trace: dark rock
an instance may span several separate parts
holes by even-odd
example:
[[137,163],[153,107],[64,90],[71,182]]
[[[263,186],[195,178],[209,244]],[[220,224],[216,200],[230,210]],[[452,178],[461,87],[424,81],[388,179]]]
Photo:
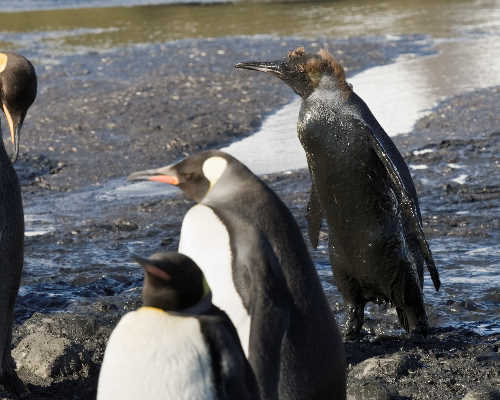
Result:
[[[480,387],[474,389],[470,391],[464,396],[463,400],[500,400],[500,392],[497,388],[487,387]],[[500,385],[500,381],[498,384]]]
[[131,221],[121,218],[117,219],[113,223],[114,228],[119,231],[133,231],[138,229],[138,225],[135,223]]
[[410,370],[414,370],[421,367],[422,365],[415,357],[403,354],[397,354],[392,356],[374,357],[370,358],[356,365],[350,373],[355,379],[364,379],[382,376],[388,377],[390,379],[394,380],[402,376],[408,375]]
[[347,400],[394,400],[398,398],[397,394],[392,387],[391,387],[386,383],[380,380],[373,379],[367,382],[365,381],[358,383],[350,383],[347,392]]
[[107,339],[114,325],[116,318],[102,318],[98,320],[96,316],[89,312],[86,316],[60,312],[62,313],[46,314],[36,313],[17,329],[14,339],[15,346],[12,353],[13,357],[16,362],[19,376],[27,383],[38,386],[47,386],[64,381],[84,382],[90,379],[94,381],[97,377],[98,370],[104,351]]
[[479,361],[495,362],[499,362],[500,360],[500,353],[492,351],[488,352],[485,352],[480,354],[475,358]]

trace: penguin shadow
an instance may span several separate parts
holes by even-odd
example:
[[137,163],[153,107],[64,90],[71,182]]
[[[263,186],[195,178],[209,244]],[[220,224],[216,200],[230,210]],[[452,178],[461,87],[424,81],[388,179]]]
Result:
[[418,335],[412,336],[407,335],[395,336],[383,335],[375,337],[371,335],[363,335],[353,339],[346,339],[344,343],[346,355],[347,365],[353,367],[371,358],[378,357],[388,357],[398,355],[410,355],[410,365],[406,367],[409,369],[414,369],[422,367],[420,360],[420,353],[425,352],[432,352],[439,358],[441,354],[445,354],[457,350],[461,351],[466,349],[471,344],[467,341],[464,341],[464,336],[473,334],[472,332],[451,327],[444,327],[442,328],[430,328],[426,337]]
[[97,370],[93,373],[90,373],[88,377],[75,381],[67,380],[57,383],[53,383],[48,387],[28,384],[28,388],[30,392],[29,396],[27,398],[31,400],[57,400],[80,399],[95,399],[97,392]]

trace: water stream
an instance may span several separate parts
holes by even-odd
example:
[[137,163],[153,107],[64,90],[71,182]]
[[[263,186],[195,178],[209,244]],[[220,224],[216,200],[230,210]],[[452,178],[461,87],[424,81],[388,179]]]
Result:
[[[0,45],[28,52],[47,62],[62,62],[58,55],[95,50],[100,51],[140,43],[144,45],[189,37],[212,37],[265,34],[316,37],[328,36],[343,37],[362,35],[383,36],[389,43],[400,35],[423,33],[425,41],[436,51],[434,55],[405,54],[389,65],[375,66],[348,78],[354,89],[367,103],[378,120],[391,136],[411,131],[415,122],[443,99],[475,89],[500,85],[500,1],[426,1],[418,3],[394,0],[379,2],[348,1],[291,4],[242,2],[207,6],[165,5],[150,7],[118,7],[99,10],[78,8],[82,3],[76,0],[63,3],[76,8],[71,10],[38,10],[60,8],[62,2],[54,0],[42,2],[27,0],[14,3],[0,0],[0,17]],[[74,193],[50,195],[25,205],[27,245],[25,274],[19,302],[29,310],[31,303],[48,310],[62,309],[75,299],[108,295],[109,286],[125,291],[137,285],[141,274],[134,272],[132,263],[123,261],[140,243],[97,245],[93,242],[79,244],[71,254],[66,253],[64,244],[56,244],[50,255],[29,250],[29,238],[50,236],[63,221],[80,219],[82,215],[94,217],[116,204],[127,205],[177,192],[161,184],[148,183],[128,184],[123,177],[97,187],[90,187]],[[498,233],[492,232],[489,238],[466,239],[454,237],[440,237],[430,242],[441,271],[444,289],[436,294],[426,280],[425,295],[432,308],[433,324],[466,326],[482,333],[500,332],[500,326],[497,290],[500,286]],[[246,163],[257,174],[280,172],[306,167],[304,154],[296,136],[296,123],[300,102],[298,98],[266,118],[256,133],[223,149]],[[410,166],[417,179],[427,185],[462,184],[471,176],[482,177],[481,165],[419,163]],[[333,283],[324,247],[319,249],[318,270],[332,301],[341,301]],[[499,209],[478,210],[468,208],[456,212],[469,213],[500,215]],[[54,272],[59,269],[73,272],[72,280],[62,281]],[[99,5],[135,5],[142,1],[111,1]],[[445,167],[454,172],[445,176],[441,173]],[[438,312],[446,306],[448,312]]]

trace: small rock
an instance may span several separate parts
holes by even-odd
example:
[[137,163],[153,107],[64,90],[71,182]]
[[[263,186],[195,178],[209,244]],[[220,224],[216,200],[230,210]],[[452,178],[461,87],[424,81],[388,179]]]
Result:
[[500,400],[500,391],[490,387],[480,387],[472,390],[467,393],[463,399],[464,400]]
[[347,391],[347,400],[392,400],[397,398],[397,393],[389,386],[385,382],[378,380],[372,380],[367,382],[357,383],[351,382]]
[[[96,317],[90,314],[78,315],[62,312],[58,313],[48,314],[35,313],[18,328],[13,339],[14,348],[12,354],[16,364],[19,377],[26,383],[41,386],[49,386],[63,381],[80,382],[96,380],[99,365],[101,361],[107,338],[113,325],[113,317],[105,325],[97,324]],[[94,314],[100,317],[99,313]]]
[[124,219],[120,218],[116,220],[113,223],[114,228],[119,231],[133,231],[138,229],[138,225],[135,223],[131,221]]
[[71,343],[70,339],[64,338],[52,337],[41,334],[32,334],[22,339],[18,346],[13,350],[12,354],[16,362],[18,370],[26,372],[30,375],[43,379],[47,383],[51,383],[58,378],[74,375],[78,376],[90,357],[83,350],[83,346],[76,343]]
[[355,366],[350,374],[357,379],[362,379],[378,377],[384,375],[394,379],[402,376],[406,376],[410,370],[414,370],[421,367],[421,363],[414,357],[407,355],[394,355],[396,356],[384,357],[376,357],[370,358],[362,362]]
[[10,394],[9,393],[2,390],[3,385],[2,387],[0,384],[0,400],[17,400],[15,396]]
[[492,351],[490,352],[485,352],[480,354],[476,357],[477,361],[492,361],[490,362],[500,361],[500,353]]

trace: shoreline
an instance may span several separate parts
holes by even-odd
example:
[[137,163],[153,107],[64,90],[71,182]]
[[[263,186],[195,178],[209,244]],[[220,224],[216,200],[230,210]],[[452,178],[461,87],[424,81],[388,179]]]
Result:
[[[43,85],[36,107],[29,112],[21,143],[21,182],[26,205],[41,197],[49,197],[56,193],[77,193],[82,188],[103,183],[134,171],[168,164],[184,154],[221,146],[252,133],[267,115],[291,99],[293,93],[283,85],[257,74],[233,72],[232,66],[246,51],[245,58],[269,58],[269,54],[285,55],[288,49],[302,43],[309,49],[314,41],[285,38],[273,39],[230,38],[219,40],[200,40],[141,48],[121,49],[112,54],[125,59],[110,60],[110,53],[75,57],[71,63],[43,72],[42,77],[55,84]],[[14,353],[21,377],[31,384],[32,399],[91,399],[107,338],[119,317],[139,305],[141,274],[128,259],[129,248],[146,255],[158,250],[176,250],[181,218],[191,204],[178,194],[169,198],[155,197],[109,205],[100,213],[77,217],[58,209],[57,231],[27,239],[26,253],[36,262],[37,254],[54,253],[52,277],[37,278],[34,272],[25,277],[37,291],[33,305],[29,293],[20,298],[15,317],[24,321],[14,329]],[[447,100],[418,122],[412,134],[392,138],[409,164],[426,164],[430,168],[412,171],[421,201],[425,230],[432,240],[477,241],[481,232],[490,236],[486,241],[495,241],[499,225],[487,212],[496,212],[500,199],[499,182],[487,181],[497,167],[493,165],[474,181],[463,185],[448,182],[455,176],[453,170],[434,172],[445,163],[470,164],[472,168],[485,169],[485,160],[498,153],[500,129],[495,123],[500,88],[494,87],[469,93]],[[418,342],[395,332],[395,316],[389,312],[374,310],[361,341],[345,342],[349,368],[349,395],[351,399],[364,399],[377,395],[376,399],[462,399],[467,393],[485,386],[491,391],[500,384],[500,334],[478,335],[470,331],[448,327],[434,328],[427,339]],[[329,42],[332,49],[343,51],[342,57],[349,74],[379,63],[388,63],[403,51],[430,52],[429,46],[412,44],[413,38],[400,38],[398,42],[378,43],[362,38]],[[262,177],[285,202],[296,218],[307,241],[304,213],[310,183],[307,170]],[[442,325],[438,307],[445,307],[445,313],[481,313],[481,304],[474,299],[461,299],[459,291],[456,297],[447,296],[429,310],[431,325]],[[77,293],[84,288],[99,288],[74,299],[46,299],[43,294],[46,283],[57,285],[59,274],[70,276],[67,286]],[[128,82],[100,76],[98,66],[109,65],[112,72],[122,71],[135,75],[139,56],[141,61],[154,69]],[[101,257],[116,249],[112,269],[104,261],[87,254],[75,259],[73,253],[89,249],[89,243],[102,252]],[[342,320],[342,302],[326,290],[340,326]],[[311,252],[315,261],[328,265],[327,251],[321,249]],[[89,268],[74,273],[68,263],[78,261]],[[433,149],[425,154],[414,154],[413,149]],[[449,134],[459,127],[463,132],[459,138]],[[474,113],[479,108],[483,117],[478,124]],[[65,310],[31,314],[38,309]],[[468,211],[471,215],[450,213],[450,210]],[[322,275],[322,280],[331,285],[331,277]],[[66,92],[70,94],[68,101],[60,101]],[[71,71],[77,73],[65,82]],[[484,208],[484,213],[470,212]],[[489,399],[483,396],[468,399]]]

